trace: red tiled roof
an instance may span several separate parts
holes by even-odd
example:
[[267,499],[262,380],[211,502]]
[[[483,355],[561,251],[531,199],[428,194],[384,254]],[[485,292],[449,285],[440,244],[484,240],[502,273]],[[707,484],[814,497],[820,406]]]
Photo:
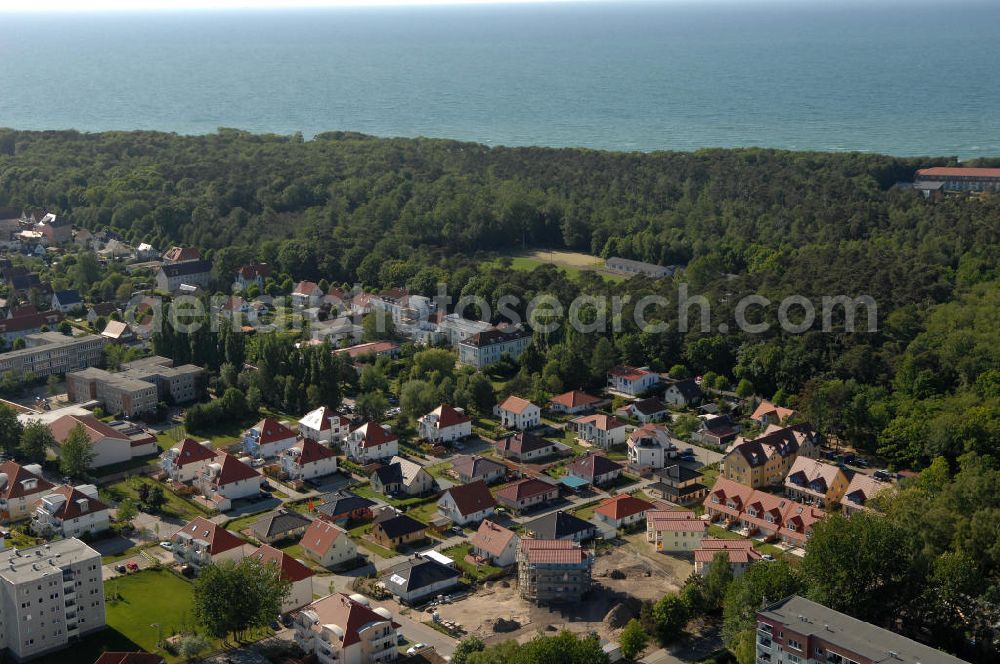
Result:
[[448,489],[445,493],[450,494],[461,515],[465,516],[482,511],[491,507],[495,507],[496,503],[486,484],[481,479],[468,484],[455,486]]
[[80,424],[91,442],[95,443],[104,438],[109,438],[129,441],[128,437],[92,416],[66,415],[56,420],[49,425],[50,430],[57,442],[63,443],[75,427]]
[[183,467],[188,464],[213,459],[216,455],[216,451],[188,437],[173,447],[178,451],[176,458],[175,465]]
[[347,536],[345,531],[334,525],[316,518],[306,530],[301,538],[300,543],[304,549],[313,553],[319,556],[323,556],[340,536]]
[[265,418],[252,427],[259,432],[259,444],[263,445],[296,437],[296,433],[273,418]]
[[393,442],[398,440],[398,436],[394,433],[386,430],[383,426],[376,422],[369,421],[362,425],[351,434],[361,432],[362,439],[360,444],[362,448],[376,447],[380,445]]
[[599,413],[576,418],[570,421],[573,424],[590,424],[599,430],[607,431],[624,427],[626,424],[625,422],[609,415]]
[[223,486],[243,480],[261,476],[258,472],[232,455],[226,452],[221,452],[216,455],[214,463],[220,464],[221,468],[219,473],[214,479],[214,485]]
[[513,395],[506,398],[499,406],[500,410],[503,410],[517,414],[523,413],[528,407],[533,405],[531,402],[520,397],[514,396]]
[[337,456],[333,451],[310,438],[303,438],[292,447],[301,451],[296,460],[296,465],[303,466],[309,463],[314,463]]
[[516,534],[512,531],[489,520],[484,520],[475,535],[471,538],[470,542],[473,547],[483,550],[493,556],[498,556],[502,554]]
[[520,546],[528,561],[535,564],[580,564],[587,558],[587,552],[577,543],[567,540],[542,540],[541,539],[521,539]]
[[920,169],[916,172],[918,176],[933,177],[952,177],[956,176],[965,177],[977,177],[1000,178],[1000,168],[981,168],[949,167],[932,167],[930,168]]
[[201,259],[201,253],[197,248],[191,247],[178,247],[176,246],[169,249],[163,256],[164,260],[173,261],[178,261],[197,260]]
[[311,569],[295,558],[280,550],[264,544],[248,556],[258,561],[263,565],[274,563],[280,571],[280,579],[293,583],[312,577],[314,574]]
[[221,526],[201,517],[197,517],[185,525],[178,533],[184,533],[194,539],[207,542],[209,554],[213,556],[241,546],[246,542]]
[[766,415],[773,414],[781,421],[796,414],[795,410],[775,405],[769,401],[763,400],[757,407],[751,417],[754,420],[758,420]]
[[658,531],[683,532],[704,532],[707,528],[707,522],[697,518],[693,512],[685,510],[655,510],[647,512],[647,524],[652,524],[654,529]]
[[596,403],[601,401],[601,399],[579,390],[574,390],[551,398],[550,402],[564,406],[568,408],[576,408]]
[[496,498],[503,498],[507,500],[515,502],[536,496],[552,492],[558,490],[556,486],[535,478],[525,478],[499,489],[496,494]]
[[315,293],[321,293],[318,284],[310,281],[300,281],[293,290],[293,294],[311,296]]
[[470,421],[469,417],[450,406],[446,404],[443,404],[430,413],[438,417],[438,424],[439,428],[445,428],[465,423]]
[[[8,461],[0,464],[0,471],[3,477],[3,482],[0,486],[0,496],[6,500],[18,498],[52,489],[54,485],[37,475],[28,471],[21,465],[13,461]],[[31,489],[26,489],[25,481],[36,480],[35,487]]]
[[[106,504],[99,500],[88,496],[82,492],[71,486],[65,485],[60,485],[45,495],[57,494],[66,498],[53,514],[53,516],[64,521],[68,519],[78,518],[85,513],[94,513],[106,510],[108,509]],[[79,501],[87,501],[88,508],[86,512],[81,509]]]
[[700,548],[695,550],[694,555],[695,562],[710,563],[719,552],[728,552],[729,563],[744,563],[761,559],[761,555],[754,549],[752,541],[744,539],[732,540],[726,540],[710,538],[704,538],[700,544]]
[[627,494],[623,494],[608,499],[603,502],[596,508],[595,512],[605,515],[617,521],[653,508],[653,504],[646,501]]
[[652,373],[651,371],[644,369],[628,366],[616,366],[610,370],[610,374],[616,377],[622,378],[629,381],[633,381],[638,380]]
[[379,341],[360,344],[346,348],[334,350],[334,354],[346,354],[352,359],[369,354],[376,354],[389,353],[399,348],[397,344],[387,341]]
[[270,276],[271,272],[269,265],[266,263],[253,263],[239,267],[238,274],[245,280],[250,280],[258,278],[256,277],[266,278]]
[[304,610],[311,611],[317,615],[320,625],[336,625],[343,632],[341,648],[346,648],[357,643],[361,640],[358,633],[360,629],[370,624],[391,621],[380,615],[370,608],[341,593],[337,593],[318,600],[307,606]]
[[[719,477],[703,503],[707,509],[724,514],[733,519],[739,519],[757,527],[766,529],[804,543],[806,538],[806,532],[812,525],[826,516],[824,511],[814,507],[804,505],[791,499],[756,490],[728,479]],[[733,500],[735,507],[730,507],[726,504],[728,500]],[[788,529],[789,523],[797,526],[795,531]],[[748,509],[753,509],[758,515],[750,515]],[[768,522],[764,517],[769,514],[773,522]],[[714,504],[713,498],[717,498],[719,502]]]

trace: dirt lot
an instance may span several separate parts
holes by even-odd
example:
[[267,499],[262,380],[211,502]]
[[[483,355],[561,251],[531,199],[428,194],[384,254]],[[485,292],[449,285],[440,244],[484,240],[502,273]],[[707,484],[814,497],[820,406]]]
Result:
[[[637,552],[631,542],[599,555],[594,564],[594,587],[584,602],[562,606],[535,607],[519,598],[514,578],[507,576],[508,588],[498,583],[456,603],[439,607],[441,619],[459,623],[467,631],[489,642],[511,639],[528,639],[540,631],[547,631],[552,626],[577,632],[595,631],[603,638],[613,638],[619,629],[605,623],[605,618],[611,609],[620,603],[627,606],[619,626],[623,625],[629,615],[637,615],[642,601],[658,599],[668,592],[677,591],[693,566],[689,563],[661,556],[663,561]],[[521,627],[515,632],[499,634],[492,630],[496,618],[516,621]],[[626,576],[622,579],[613,579],[606,576],[610,570],[620,570]]]

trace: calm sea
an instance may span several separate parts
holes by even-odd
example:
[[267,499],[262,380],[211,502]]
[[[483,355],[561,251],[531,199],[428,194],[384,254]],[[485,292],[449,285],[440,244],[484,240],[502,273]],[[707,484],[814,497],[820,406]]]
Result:
[[221,126],[280,133],[349,130],[384,136],[433,136],[509,145],[584,146],[627,151],[754,145],[798,149],[875,151],[903,155],[1000,156],[1000,2],[964,0],[898,2],[843,0],[615,2],[573,5],[345,9],[214,13],[0,15],[0,125],[28,129],[152,129],[205,134]]

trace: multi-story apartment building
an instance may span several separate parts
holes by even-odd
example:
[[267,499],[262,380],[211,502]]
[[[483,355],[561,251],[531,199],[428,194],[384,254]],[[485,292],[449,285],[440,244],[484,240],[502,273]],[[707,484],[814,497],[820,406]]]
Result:
[[[105,602],[100,554],[78,539],[68,538],[26,549],[8,549],[0,552],[0,618],[4,627],[0,631],[0,643],[18,662],[65,648],[82,637],[105,627]],[[76,661],[71,655],[66,661]]]
[[459,362],[480,369],[497,362],[506,355],[516,360],[531,343],[531,333],[522,327],[494,328],[474,334],[458,342]]
[[646,513],[646,536],[647,542],[652,543],[656,551],[692,551],[697,548],[707,529],[707,523],[696,516],[694,512],[687,510],[651,510]]
[[674,443],[669,430],[663,425],[648,423],[632,431],[627,438],[627,451],[629,464],[635,468],[647,468],[656,469],[663,468],[678,457],[678,448]]
[[873,498],[884,491],[893,491],[893,485],[889,482],[880,481],[872,476],[861,473],[855,473],[846,489],[841,501],[841,506],[845,515],[849,515],[859,511],[872,509],[868,502]]
[[0,523],[9,523],[29,518],[31,514],[31,508],[41,495],[48,492],[55,486],[43,478],[41,468],[37,463],[23,466],[13,461],[6,461],[0,465]]
[[246,554],[249,544],[221,526],[201,517],[196,517],[175,533],[172,539],[174,558],[177,563],[190,565],[196,569],[225,560],[240,561]]
[[418,419],[418,432],[420,437],[431,442],[446,442],[464,439],[472,434],[472,426],[471,419],[460,409],[445,404],[442,405]]
[[233,501],[259,495],[264,477],[251,467],[227,452],[220,452],[213,461],[208,464],[197,481],[199,488],[205,497],[213,502],[220,511],[231,509]]
[[185,403],[195,400],[198,396],[198,389],[199,381],[206,371],[201,367],[190,364],[174,366],[172,359],[160,356],[153,356],[133,361],[122,365],[122,373],[132,378],[150,382],[156,385],[161,400],[168,396],[176,403]]
[[1000,192],[1000,168],[935,167],[917,170],[915,178],[915,188],[922,191],[932,191],[935,185],[944,191],[959,192],[982,192],[987,191]]
[[349,434],[351,422],[349,418],[326,406],[322,406],[307,413],[299,420],[298,431],[301,436],[325,443],[340,442]]
[[349,434],[344,445],[346,455],[352,460],[359,463],[369,463],[376,460],[390,458],[398,454],[398,436],[387,427],[375,422],[367,422]]
[[763,608],[757,613],[756,664],[874,664],[888,662],[903,664],[966,664],[962,660],[882,628],[849,616],[799,596],[791,596]]
[[754,542],[747,539],[727,539],[705,538],[700,541],[698,548],[694,552],[695,573],[702,576],[706,576],[713,562],[720,556],[724,557],[727,561],[734,578],[742,575],[754,563],[761,560],[762,556],[754,547]]
[[283,470],[291,480],[306,480],[331,474],[337,471],[338,466],[336,454],[332,450],[309,438],[303,438],[281,453],[280,462]]
[[705,510],[713,521],[719,521],[725,528],[732,528],[746,537],[759,535],[767,539],[779,540],[795,546],[804,547],[815,524],[826,516],[826,512],[818,508],[748,487],[721,477],[716,480],[704,502]]
[[787,427],[770,427],[763,435],[751,440],[738,439],[722,460],[721,469],[721,476],[739,483],[755,488],[782,484],[795,461],[800,456],[815,459],[819,457],[820,437],[808,424],[798,424]]
[[398,636],[391,612],[384,608],[371,609],[368,599],[361,595],[348,595],[336,593],[315,601],[305,607],[295,617],[295,642],[304,652],[315,657],[318,664],[373,664],[395,661],[398,655]]
[[186,438],[179,443],[164,452],[161,456],[160,464],[167,476],[176,482],[189,483],[194,481],[203,474],[205,468],[216,458],[216,452],[211,446],[210,440],[200,443],[190,438]]
[[207,288],[211,281],[211,263],[203,260],[194,260],[177,263],[164,264],[156,274],[155,280],[158,291],[173,292],[179,290],[182,285],[203,287]]
[[521,597],[537,604],[552,602],[579,602],[591,588],[592,556],[576,542],[565,540],[529,539],[521,539],[517,554],[518,574],[518,587]]
[[0,374],[12,371],[18,375],[31,375],[39,377],[70,372],[97,365],[103,360],[103,348],[107,340],[99,335],[88,334],[75,337],[67,336],[57,332],[42,332],[25,336],[25,348],[0,354]]
[[839,504],[847,489],[849,482],[846,473],[837,466],[816,459],[800,456],[794,462],[784,482],[785,492],[789,498],[807,504],[814,504],[820,507],[829,508]]
[[120,372],[111,372],[96,368],[89,368],[66,375],[67,392],[70,399],[78,402],[93,400],[101,402],[106,411],[131,417],[154,411],[159,401],[169,396],[176,403],[190,402],[196,398],[198,378],[205,372],[203,368],[192,365],[173,367],[171,359],[154,356],[123,365]]
[[57,536],[65,538],[78,537],[85,534],[92,535],[108,530],[110,526],[110,512],[106,504],[99,500],[97,487],[93,485],[81,485],[77,487],[62,485],[45,495],[36,503],[32,517],[31,530],[41,537]]

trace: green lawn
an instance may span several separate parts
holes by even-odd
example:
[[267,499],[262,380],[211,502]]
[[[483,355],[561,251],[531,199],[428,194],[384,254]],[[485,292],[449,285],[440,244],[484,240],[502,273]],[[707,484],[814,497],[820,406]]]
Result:
[[437,499],[430,499],[425,502],[409,507],[405,512],[408,516],[428,525],[431,519],[437,512]]
[[592,518],[598,505],[603,501],[601,500],[596,500],[591,502],[587,503],[576,509],[573,513],[575,516],[583,520],[588,520]]
[[455,561],[456,567],[462,571],[471,578],[478,580],[489,578],[501,572],[500,568],[490,565],[477,566],[465,560],[465,557],[471,553],[473,546],[469,543],[465,543],[443,550],[442,553]]
[[248,528],[270,510],[263,510],[232,519],[225,524],[226,529],[237,533],[244,529]]
[[383,502],[398,508],[408,508],[418,505],[433,499],[423,496],[400,498],[395,498],[386,496],[378,492],[368,483],[362,483],[350,487],[350,491],[360,496],[373,500]]
[[127,497],[138,499],[138,488],[142,483],[162,487],[166,501],[160,513],[167,517],[188,521],[199,516],[205,516],[209,513],[192,502],[178,496],[161,484],[148,477],[136,476],[105,487],[103,491],[113,500],[117,502]]
[[[347,529],[348,534],[358,545],[383,558],[390,558],[394,557],[398,554],[375,543],[368,539],[368,535],[372,528],[372,523],[361,523]],[[353,524],[348,523],[349,526]]]

